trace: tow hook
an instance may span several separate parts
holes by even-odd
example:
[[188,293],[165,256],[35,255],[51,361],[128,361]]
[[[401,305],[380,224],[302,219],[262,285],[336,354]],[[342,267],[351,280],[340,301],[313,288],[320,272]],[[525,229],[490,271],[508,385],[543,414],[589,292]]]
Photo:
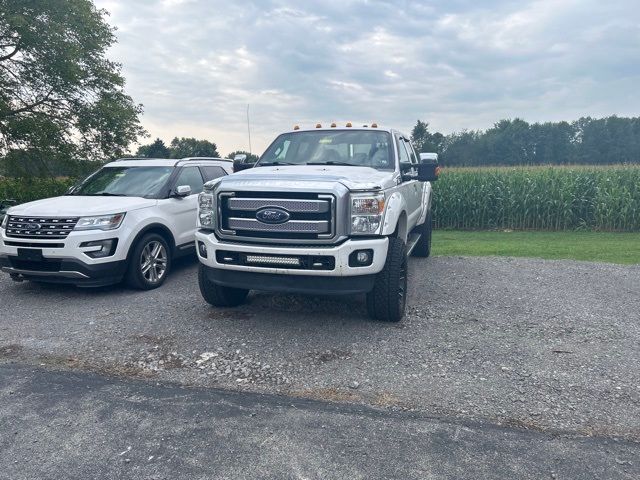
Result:
[[24,277],[19,274],[15,273],[13,273],[9,275],[11,279],[12,280],[16,282],[22,282],[24,281]]

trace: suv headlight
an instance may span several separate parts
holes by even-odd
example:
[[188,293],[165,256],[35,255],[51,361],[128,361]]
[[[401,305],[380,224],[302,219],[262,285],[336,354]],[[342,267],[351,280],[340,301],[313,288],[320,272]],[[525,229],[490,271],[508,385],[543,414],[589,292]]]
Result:
[[113,230],[118,228],[121,224],[125,216],[125,213],[116,213],[118,214],[99,216],[85,217],[81,217],[76,224],[73,230]]
[[1,221],[0,228],[6,229],[6,228],[8,221],[8,216],[7,214],[3,214],[2,223]]
[[378,234],[381,230],[385,204],[385,197],[384,193],[377,193],[373,194],[355,194],[351,196],[351,235],[365,235]]
[[205,229],[214,229],[214,197],[211,193],[203,192],[198,195],[198,227]]

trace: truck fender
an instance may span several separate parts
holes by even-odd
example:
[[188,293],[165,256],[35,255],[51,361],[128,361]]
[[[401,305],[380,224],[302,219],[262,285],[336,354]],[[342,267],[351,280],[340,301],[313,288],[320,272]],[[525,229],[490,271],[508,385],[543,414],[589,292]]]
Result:
[[[398,226],[398,237],[406,242],[407,238],[407,206],[404,197],[397,192],[395,192],[386,200],[386,206],[382,234],[386,236],[391,235],[395,232]],[[399,225],[399,222],[402,223],[402,218],[404,218],[403,224]]]
[[432,187],[430,182],[425,182],[423,190],[422,203],[422,210],[421,215],[416,225],[422,225],[426,220],[428,213],[431,209],[432,205],[432,198],[433,196],[432,191]]

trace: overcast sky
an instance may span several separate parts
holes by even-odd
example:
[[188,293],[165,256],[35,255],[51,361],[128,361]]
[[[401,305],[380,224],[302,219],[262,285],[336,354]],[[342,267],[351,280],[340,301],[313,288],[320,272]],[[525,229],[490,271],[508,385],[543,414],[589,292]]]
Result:
[[143,124],[152,136],[168,141],[174,136],[193,136],[214,141],[222,154],[248,148],[246,108],[249,103],[253,152],[260,154],[276,134],[297,124],[306,125],[330,121],[366,123],[374,121],[409,132],[418,118],[429,122],[432,129],[447,133],[464,129],[485,129],[501,118],[521,117],[529,121],[571,120],[584,116],[640,116],[640,7],[637,0],[543,0],[535,1],[495,0],[399,1],[335,0],[312,1],[96,0],[97,5],[111,12],[108,21],[117,28],[118,43],[108,54],[122,64],[129,94],[144,107]]

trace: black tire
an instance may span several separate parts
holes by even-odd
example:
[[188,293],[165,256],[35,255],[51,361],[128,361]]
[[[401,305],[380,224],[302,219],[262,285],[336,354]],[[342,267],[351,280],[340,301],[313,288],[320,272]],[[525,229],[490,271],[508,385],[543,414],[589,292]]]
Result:
[[200,290],[203,297],[210,305],[217,307],[234,307],[244,303],[250,290],[221,286],[209,280],[206,274],[206,267],[199,263],[198,278]]
[[[154,233],[150,233],[143,236],[134,246],[129,257],[129,264],[125,278],[128,285],[133,288],[143,290],[149,290],[157,288],[163,284],[170,272],[172,260],[171,250],[168,243],[161,235]],[[153,258],[154,254],[156,248],[159,248],[157,256]]]
[[430,210],[424,223],[417,228],[420,234],[420,238],[418,242],[412,251],[412,255],[418,257],[430,257],[432,238],[432,214]]
[[370,317],[377,320],[392,322],[399,322],[404,316],[406,304],[407,280],[407,256],[404,241],[394,237],[390,237],[386,261],[384,268],[376,277],[373,290],[366,295],[367,310]]

